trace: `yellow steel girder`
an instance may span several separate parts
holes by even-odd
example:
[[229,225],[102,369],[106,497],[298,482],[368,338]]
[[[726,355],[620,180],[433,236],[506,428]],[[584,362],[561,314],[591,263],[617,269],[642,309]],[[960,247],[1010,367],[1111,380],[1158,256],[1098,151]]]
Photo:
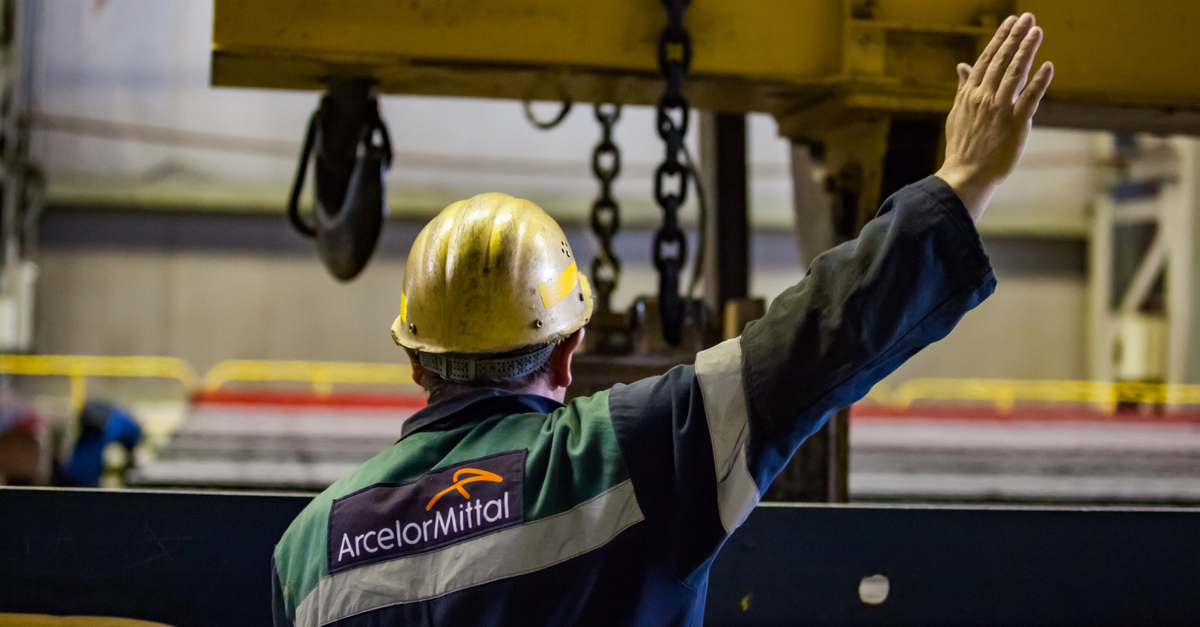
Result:
[[[932,113],[948,111],[954,92],[954,63],[971,59],[1004,15],[1034,11],[1047,34],[1041,57],[1056,62],[1056,77],[1036,122],[1041,124],[1171,132],[1200,132],[1200,48],[1191,43],[1200,5],[1192,0],[1158,0],[1148,3],[1102,0],[693,0],[685,18],[696,49],[686,89],[694,107],[722,110],[771,112],[782,119],[814,107],[843,112]],[[653,103],[662,91],[655,60],[656,39],[665,22],[665,9],[655,0],[596,0],[588,3],[551,0],[358,0],[215,0],[213,85],[317,89],[338,78],[373,77],[384,93]]]

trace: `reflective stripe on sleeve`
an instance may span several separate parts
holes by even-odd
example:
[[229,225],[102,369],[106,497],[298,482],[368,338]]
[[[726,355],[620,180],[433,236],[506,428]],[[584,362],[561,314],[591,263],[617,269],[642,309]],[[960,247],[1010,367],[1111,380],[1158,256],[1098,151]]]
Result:
[[701,389],[713,451],[716,471],[718,504],[723,528],[730,533],[742,524],[762,497],[747,467],[746,448],[749,432],[748,413],[742,378],[742,350],[739,338],[734,338],[697,354],[695,369]]
[[627,480],[568,511],[430,552],[347,570],[322,579],[297,607],[295,626],[300,627],[320,627],[350,616],[389,606],[431,599],[471,587],[544,569],[604,546],[627,528],[643,520],[631,482]]

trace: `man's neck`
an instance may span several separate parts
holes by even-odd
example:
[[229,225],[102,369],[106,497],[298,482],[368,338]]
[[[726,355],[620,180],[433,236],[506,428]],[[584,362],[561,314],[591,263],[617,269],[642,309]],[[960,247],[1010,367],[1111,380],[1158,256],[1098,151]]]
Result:
[[[552,387],[544,380],[540,380],[531,385],[516,389],[498,388],[514,394],[533,395],[545,397],[561,403],[565,400],[566,387]],[[443,388],[436,397],[427,397],[430,404],[449,400],[456,397],[476,390],[486,388],[490,386],[477,386],[457,385],[449,388]]]

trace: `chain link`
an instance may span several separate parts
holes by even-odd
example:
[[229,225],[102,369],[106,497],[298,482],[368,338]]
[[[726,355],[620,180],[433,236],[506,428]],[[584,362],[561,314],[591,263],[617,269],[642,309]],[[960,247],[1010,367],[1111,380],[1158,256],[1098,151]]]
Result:
[[[663,222],[655,237],[653,252],[654,263],[659,273],[659,301],[664,337],[669,344],[676,345],[681,341],[685,304],[679,293],[680,276],[687,257],[687,240],[679,226],[678,212],[686,197],[691,170],[679,159],[689,122],[689,107],[682,90],[684,79],[690,68],[692,53],[691,39],[683,24],[684,11],[691,0],[661,0],[668,13],[668,24],[660,34],[657,47],[658,65],[665,81],[665,90],[657,105],[656,120],[659,134],[665,143],[665,157],[655,174],[654,195],[663,212]],[[676,181],[674,186],[669,185],[672,180]]]
[[612,140],[613,127],[620,117],[621,105],[596,103],[595,116],[601,126],[602,132],[601,139],[594,149],[592,157],[592,170],[600,184],[600,195],[592,205],[591,214],[591,227],[600,242],[600,251],[592,261],[592,281],[595,287],[599,310],[605,312],[610,311],[610,300],[620,278],[620,263],[612,249],[612,240],[620,226],[620,208],[612,196],[612,183],[620,173],[621,161],[620,149]]

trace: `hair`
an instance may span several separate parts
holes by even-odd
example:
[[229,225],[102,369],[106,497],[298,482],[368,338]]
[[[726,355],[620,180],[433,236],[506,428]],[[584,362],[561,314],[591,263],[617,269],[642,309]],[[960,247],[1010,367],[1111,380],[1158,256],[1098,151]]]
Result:
[[[468,391],[481,388],[497,388],[512,392],[519,392],[533,386],[540,381],[549,379],[553,372],[553,359],[549,357],[533,371],[521,376],[487,380],[480,380],[467,382],[448,379],[430,370],[425,370],[421,385],[427,394],[431,403]],[[520,349],[519,354],[533,352],[547,346],[543,343],[532,350]],[[479,358],[503,357],[509,355],[472,356]],[[559,340],[551,344],[559,344],[564,340]]]

